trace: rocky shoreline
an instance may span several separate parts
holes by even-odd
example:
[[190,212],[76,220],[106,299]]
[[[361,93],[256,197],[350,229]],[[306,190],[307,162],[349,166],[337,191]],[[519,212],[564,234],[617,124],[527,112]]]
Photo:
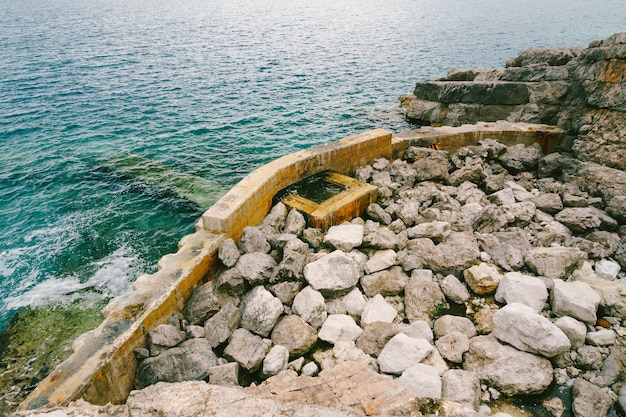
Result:
[[[228,238],[219,248],[220,271],[196,291],[180,313],[148,333],[147,346],[135,351],[139,366],[133,391],[124,405],[95,406],[79,400],[67,408],[46,408],[15,415],[94,416],[182,416],[217,415],[301,416],[424,415],[499,417],[529,415],[502,398],[532,402],[535,415],[597,417],[626,415],[626,174],[624,170],[626,33],[579,48],[523,52],[503,70],[452,70],[446,79],[418,83],[415,96],[402,98],[409,118],[435,124],[474,123],[489,114],[513,121],[550,122],[566,129],[574,139],[562,152],[544,155],[539,145],[507,147],[489,138],[450,154],[439,149],[412,147],[398,160],[381,159],[356,171],[355,178],[378,187],[378,202],[369,206],[364,216],[325,231],[309,228],[301,213],[277,203],[259,226],[246,228],[238,243]],[[399,138],[417,134],[406,130]]]
[[245,397],[246,407],[263,409],[271,415],[292,415],[286,410],[298,404],[303,415],[381,415],[506,416],[488,408],[495,399],[544,393],[555,384],[571,391],[572,404],[548,395],[539,407],[555,416],[603,417],[626,407],[625,365],[626,319],[626,206],[612,203],[619,194],[605,201],[582,190],[585,183],[565,174],[573,159],[560,154],[543,155],[538,145],[507,147],[491,139],[453,153],[425,148],[409,148],[403,161],[382,159],[357,171],[356,178],[379,187],[378,202],[368,207],[366,216],[324,231],[307,227],[303,215],[278,203],[259,227],[247,227],[239,243],[227,239],[219,248],[223,271],[195,292],[182,313],[149,333],[147,348],[136,351],[141,361],[134,391],[126,405],[107,411],[110,415],[186,415],[201,415],[202,402],[178,403],[186,412],[166,411],[166,397],[193,389],[223,399],[215,412],[229,416],[224,398]]
[[508,61],[504,69],[451,69],[446,77],[418,82],[412,94],[400,98],[409,119],[421,125],[455,125],[502,120],[513,122],[543,123],[558,126],[569,132],[574,139],[571,148],[576,158],[583,161],[590,161],[626,171],[626,148],[624,144],[626,131],[626,33],[620,33],[603,40],[593,41],[586,47],[543,49],[523,51],[515,58]]

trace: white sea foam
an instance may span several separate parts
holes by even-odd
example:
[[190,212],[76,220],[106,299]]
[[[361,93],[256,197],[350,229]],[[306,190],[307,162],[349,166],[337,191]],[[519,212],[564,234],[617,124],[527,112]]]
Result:
[[6,250],[0,252],[0,275],[4,278],[8,278],[13,274],[20,264],[22,255],[26,252],[26,248],[14,248]]
[[122,246],[105,258],[95,263],[98,270],[85,281],[75,276],[60,278],[51,277],[35,285],[20,295],[9,297],[5,300],[5,306],[8,310],[28,306],[33,307],[45,305],[51,303],[70,303],[76,301],[91,303],[104,299],[122,296],[130,292],[133,279],[142,272],[140,259],[126,246]]

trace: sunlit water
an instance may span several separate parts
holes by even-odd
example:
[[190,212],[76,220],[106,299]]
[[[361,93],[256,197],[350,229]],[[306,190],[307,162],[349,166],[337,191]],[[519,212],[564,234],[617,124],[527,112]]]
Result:
[[212,180],[218,189],[230,187],[256,167],[282,155],[376,127],[397,131],[406,126],[396,97],[411,92],[415,81],[445,74],[449,68],[501,67],[520,50],[541,47],[579,46],[626,29],[626,1],[589,2],[584,0],[533,1],[473,0],[257,0],[241,1],[189,0],[103,0],[95,2],[72,0],[0,0],[0,332],[20,307],[74,301],[93,303],[130,292],[130,283],[141,273],[155,271],[158,258],[176,250],[177,241],[189,232],[204,209],[163,188],[106,168],[108,162],[133,155],[155,161],[177,172]]

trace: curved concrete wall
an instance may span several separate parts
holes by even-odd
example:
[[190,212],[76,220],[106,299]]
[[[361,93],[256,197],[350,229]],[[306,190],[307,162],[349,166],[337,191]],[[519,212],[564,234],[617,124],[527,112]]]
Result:
[[80,398],[94,404],[123,403],[133,388],[137,364],[134,354],[136,348],[145,346],[147,333],[182,309],[195,288],[212,277],[218,266],[217,254],[220,243],[229,236],[237,241],[246,226],[259,224],[271,207],[272,199],[276,192],[293,183],[324,170],[330,170],[349,175],[358,168],[382,157],[390,159],[401,157],[408,146],[438,144],[441,149],[451,150],[471,144],[488,137],[510,144],[540,142],[548,149],[563,138],[564,131],[550,126],[496,122],[450,128],[425,128],[395,137],[390,132],[378,129],[282,157],[253,171],[203,214],[195,233],[180,240],[178,252],[164,256],[158,263],[158,273],[140,276],[133,285],[134,291],[126,297],[114,300],[103,309],[104,320],[98,328],[79,337],[74,343],[74,353],[47,376],[20,406],[21,410],[38,408],[49,403],[63,405]]

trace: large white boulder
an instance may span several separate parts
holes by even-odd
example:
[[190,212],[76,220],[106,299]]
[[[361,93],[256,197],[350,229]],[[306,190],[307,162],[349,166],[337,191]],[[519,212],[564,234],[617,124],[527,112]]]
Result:
[[361,274],[358,266],[353,257],[339,250],[335,251],[317,260],[308,264],[304,268],[304,275],[306,280],[313,289],[321,292],[324,296],[333,298],[347,293],[356,286]]
[[400,385],[405,387],[415,394],[418,398],[441,398],[442,382],[437,369],[431,366],[424,364],[418,363],[404,371],[397,381]]
[[553,369],[549,360],[533,354],[520,351],[510,346],[499,343],[492,335],[475,337],[470,340],[470,348],[464,359],[463,366],[464,370],[475,371],[482,383],[494,388],[507,396],[537,394],[545,391],[553,381]]
[[518,272],[507,272],[502,278],[495,294],[496,301],[503,303],[519,303],[530,307],[538,313],[542,310],[548,298],[548,292],[545,284],[541,279],[531,276],[522,274]]
[[330,227],[324,238],[324,243],[330,244],[337,249],[346,252],[348,252],[362,244],[364,235],[364,229],[363,225],[349,223],[345,223],[340,225]]
[[327,317],[327,310],[325,300],[321,293],[308,286],[307,286],[295,296],[292,305],[292,311],[303,319],[313,327],[318,328],[323,324]]
[[569,350],[571,346],[568,337],[555,325],[529,307],[522,304],[514,303],[507,305],[494,314],[494,329],[493,333],[495,337],[504,342],[508,343],[522,351],[540,354],[549,358]]
[[366,302],[361,315],[361,325],[366,326],[371,323],[378,321],[389,323],[393,322],[397,315],[396,309],[386,301],[382,295],[378,294]]
[[554,314],[561,316],[570,316],[590,324],[595,324],[597,320],[596,312],[601,301],[601,297],[597,293],[589,284],[580,281],[566,282],[556,279],[551,294],[551,304]]
[[387,343],[381,352],[378,357],[378,361],[381,372],[393,374],[400,374],[410,367],[422,361],[430,354],[433,349],[432,345],[426,339],[417,339],[410,337],[403,333],[398,333]]
[[355,341],[360,336],[363,331],[356,323],[353,318],[348,315],[340,314],[330,314],[319,330],[318,335],[319,339],[326,341],[330,343],[334,344],[340,341]]
[[243,298],[243,308],[241,318],[241,327],[266,338],[270,334],[280,316],[284,311],[282,303],[278,298],[274,296],[262,286],[256,286]]

